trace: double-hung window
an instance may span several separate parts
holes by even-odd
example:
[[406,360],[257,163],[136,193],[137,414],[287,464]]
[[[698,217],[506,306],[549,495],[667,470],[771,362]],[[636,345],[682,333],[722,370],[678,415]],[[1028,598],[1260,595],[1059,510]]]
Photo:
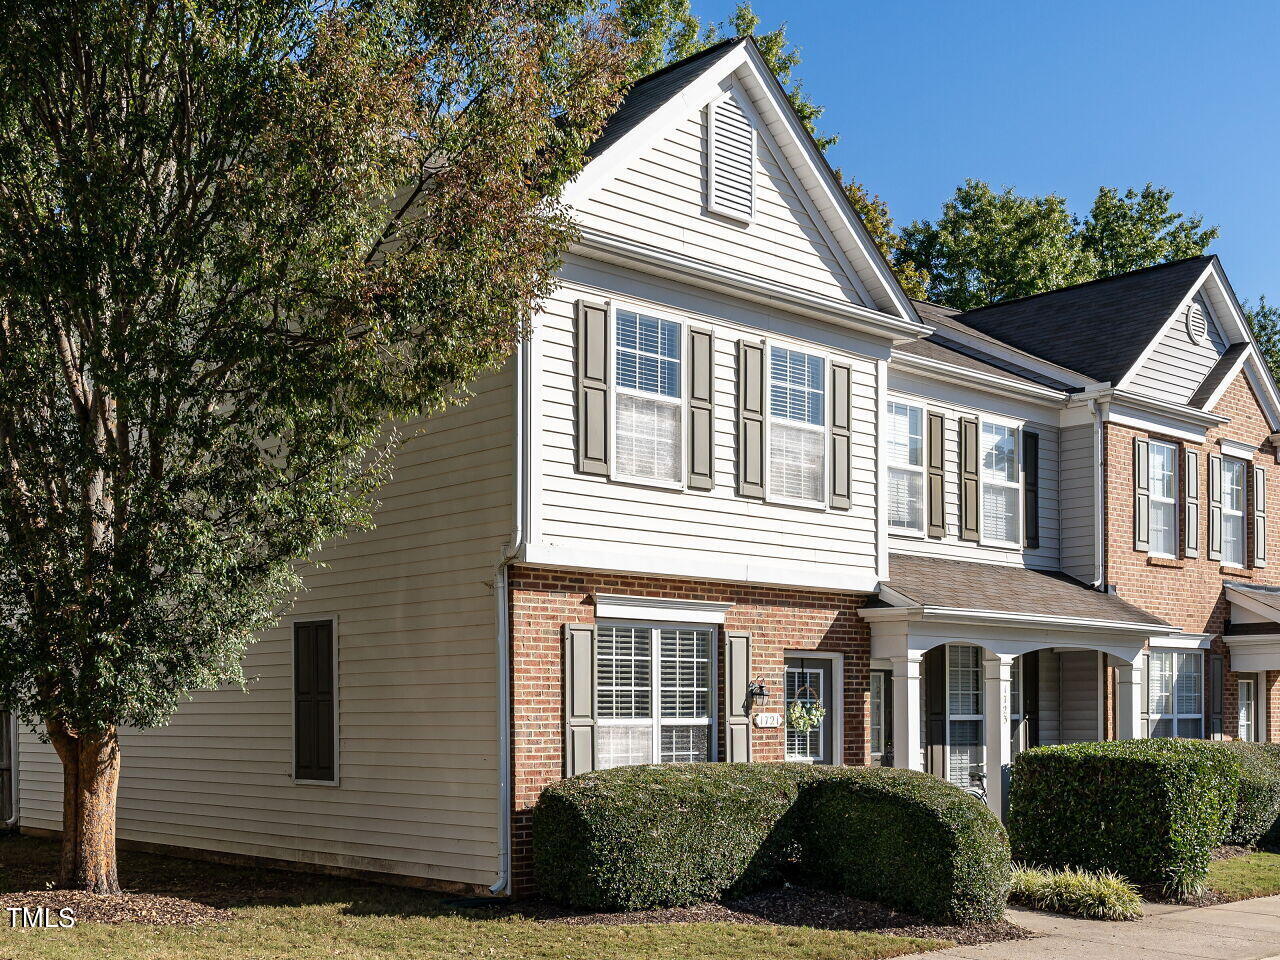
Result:
[[888,522],[890,527],[899,531],[924,533],[924,413],[923,408],[900,402],[889,402],[887,412],[887,451],[889,491]]
[[826,415],[825,361],[822,357],[773,345],[769,355],[769,455],[768,492],[771,498],[817,504],[825,504]]
[[1238,722],[1237,739],[1244,741],[1254,741],[1258,739],[1257,732],[1257,681],[1253,678],[1238,680]]
[[982,665],[980,648],[972,645],[956,644],[947,646],[947,670],[946,685],[947,707],[947,743],[948,747],[947,780],[963,788],[971,786],[982,767],[984,754]]
[[1148,443],[1149,487],[1149,552],[1166,557],[1175,557],[1177,550],[1177,533],[1178,449],[1175,445],[1152,440]]
[[1246,466],[1243,461],[1228,457],[1222,457],[1222,563],[1243,568],[1245,561],[1245,511],[1246,501],[1245,488]]
[[1149,737],[1202,738],[1204,729],[1203,716],[1203,655],[1199,652],[1169,651],[1152,651],[1148,656],[1148,695]]
[[596,648],[597,767],[602,768],[657,762],[690,762],[711,760],[712,732],[712,630],[708,628],[621,625],[599,627]]
[[873,670],[870,675],[870,703],[869,716],[870,738],[870,751],[873,757],[879,757],[884,753],[887,740],[885,708],[888,677],[885,671]]
[[985,421],[981,425],[980,453],[982,538],[986,541],[1007,545],[1021,545],[1020,512],[1021,492],[1017,429],[1007,425]]
[[683,478],[683,426],[684,414],[682,372],[681,325],[677,322],[626,310],[617,310],[615,317],[614,372],[615,400],[615,474],[620,477],[680,486]]

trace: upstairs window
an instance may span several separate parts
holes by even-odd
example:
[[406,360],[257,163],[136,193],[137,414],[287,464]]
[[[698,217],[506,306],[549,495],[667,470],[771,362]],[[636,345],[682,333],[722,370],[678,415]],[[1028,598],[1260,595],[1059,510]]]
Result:
[[1175,445],[1152,440],[1148,444],[1149,490],[1149,552],[1166,557],[1175,557],[1177,550],[1178,527],[1177,523],[1178,449]]
[[982,538],[987,541],[1007,545],[1021,546],[1019,514],[1020,491],[1017,434],[1015,427],[984,421],[981,426],[980,453]]
[[770,349],[769,372],[769,495],[777,499],[820,504],[825,502],[825,453],[827,445],[826,426],[825,363],[822,357],[774,346]]
[[1246,466],[1243,461],[1223,456],[1222,461],[1222,563],[1243,568],[1245,561],[1245,509],[1246,503],[1245,488]]
[[615,326],[615,472],[620,477],[680,485],[683,477],[683,418],[681,325],[676,322],[630,311],[617,310]]
[[1203,656],[1198,652],[1166,651],[1151,651],[1147,660],[1148,707],[1149,723],[1148,736],[1155,737],[1201,738],[1203,734]]
[[888,509],[888,520],[890,527],[900,531],[924,533],[924,414],[922,408],[898,402],[890,402],[887,412]]

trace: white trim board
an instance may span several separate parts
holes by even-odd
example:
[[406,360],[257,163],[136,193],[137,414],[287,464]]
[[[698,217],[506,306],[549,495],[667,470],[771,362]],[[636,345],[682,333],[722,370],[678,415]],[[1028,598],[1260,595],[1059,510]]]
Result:
[[672,599],[595,593],[594,598],[597,620],[613,619],[655,621],[665,623],[675,622],[702,625],[724,625],[726,612],[733,607],[732,603]]

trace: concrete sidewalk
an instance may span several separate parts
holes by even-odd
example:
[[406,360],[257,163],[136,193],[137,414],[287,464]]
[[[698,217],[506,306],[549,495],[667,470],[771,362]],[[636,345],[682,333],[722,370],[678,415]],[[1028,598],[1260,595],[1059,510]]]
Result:
[[1280,957],[1280,896],[1198,908],[1161,904],[1144,904],[1145,919],[1135,922],[1089,921],[1013,908],[1009,912],[1009,919],[1041,936],[1027,940],[958,947],[932,953],[927,957],[951,957],[972,960],[1189,960],[1273,960]]

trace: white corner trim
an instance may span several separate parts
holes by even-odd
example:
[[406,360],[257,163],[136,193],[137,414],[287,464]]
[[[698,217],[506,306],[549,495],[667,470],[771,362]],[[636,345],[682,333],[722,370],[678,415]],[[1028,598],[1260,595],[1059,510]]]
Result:
[[597,620],[614,619],[724,625],[726,612],[733,607],[732,603],[670,599],[596,593],[594,597]]
[[1219,440],[1219,445],[1224,455],[1250,461],[1257,452],[1257,447],[1229,439],[1223,438]]

